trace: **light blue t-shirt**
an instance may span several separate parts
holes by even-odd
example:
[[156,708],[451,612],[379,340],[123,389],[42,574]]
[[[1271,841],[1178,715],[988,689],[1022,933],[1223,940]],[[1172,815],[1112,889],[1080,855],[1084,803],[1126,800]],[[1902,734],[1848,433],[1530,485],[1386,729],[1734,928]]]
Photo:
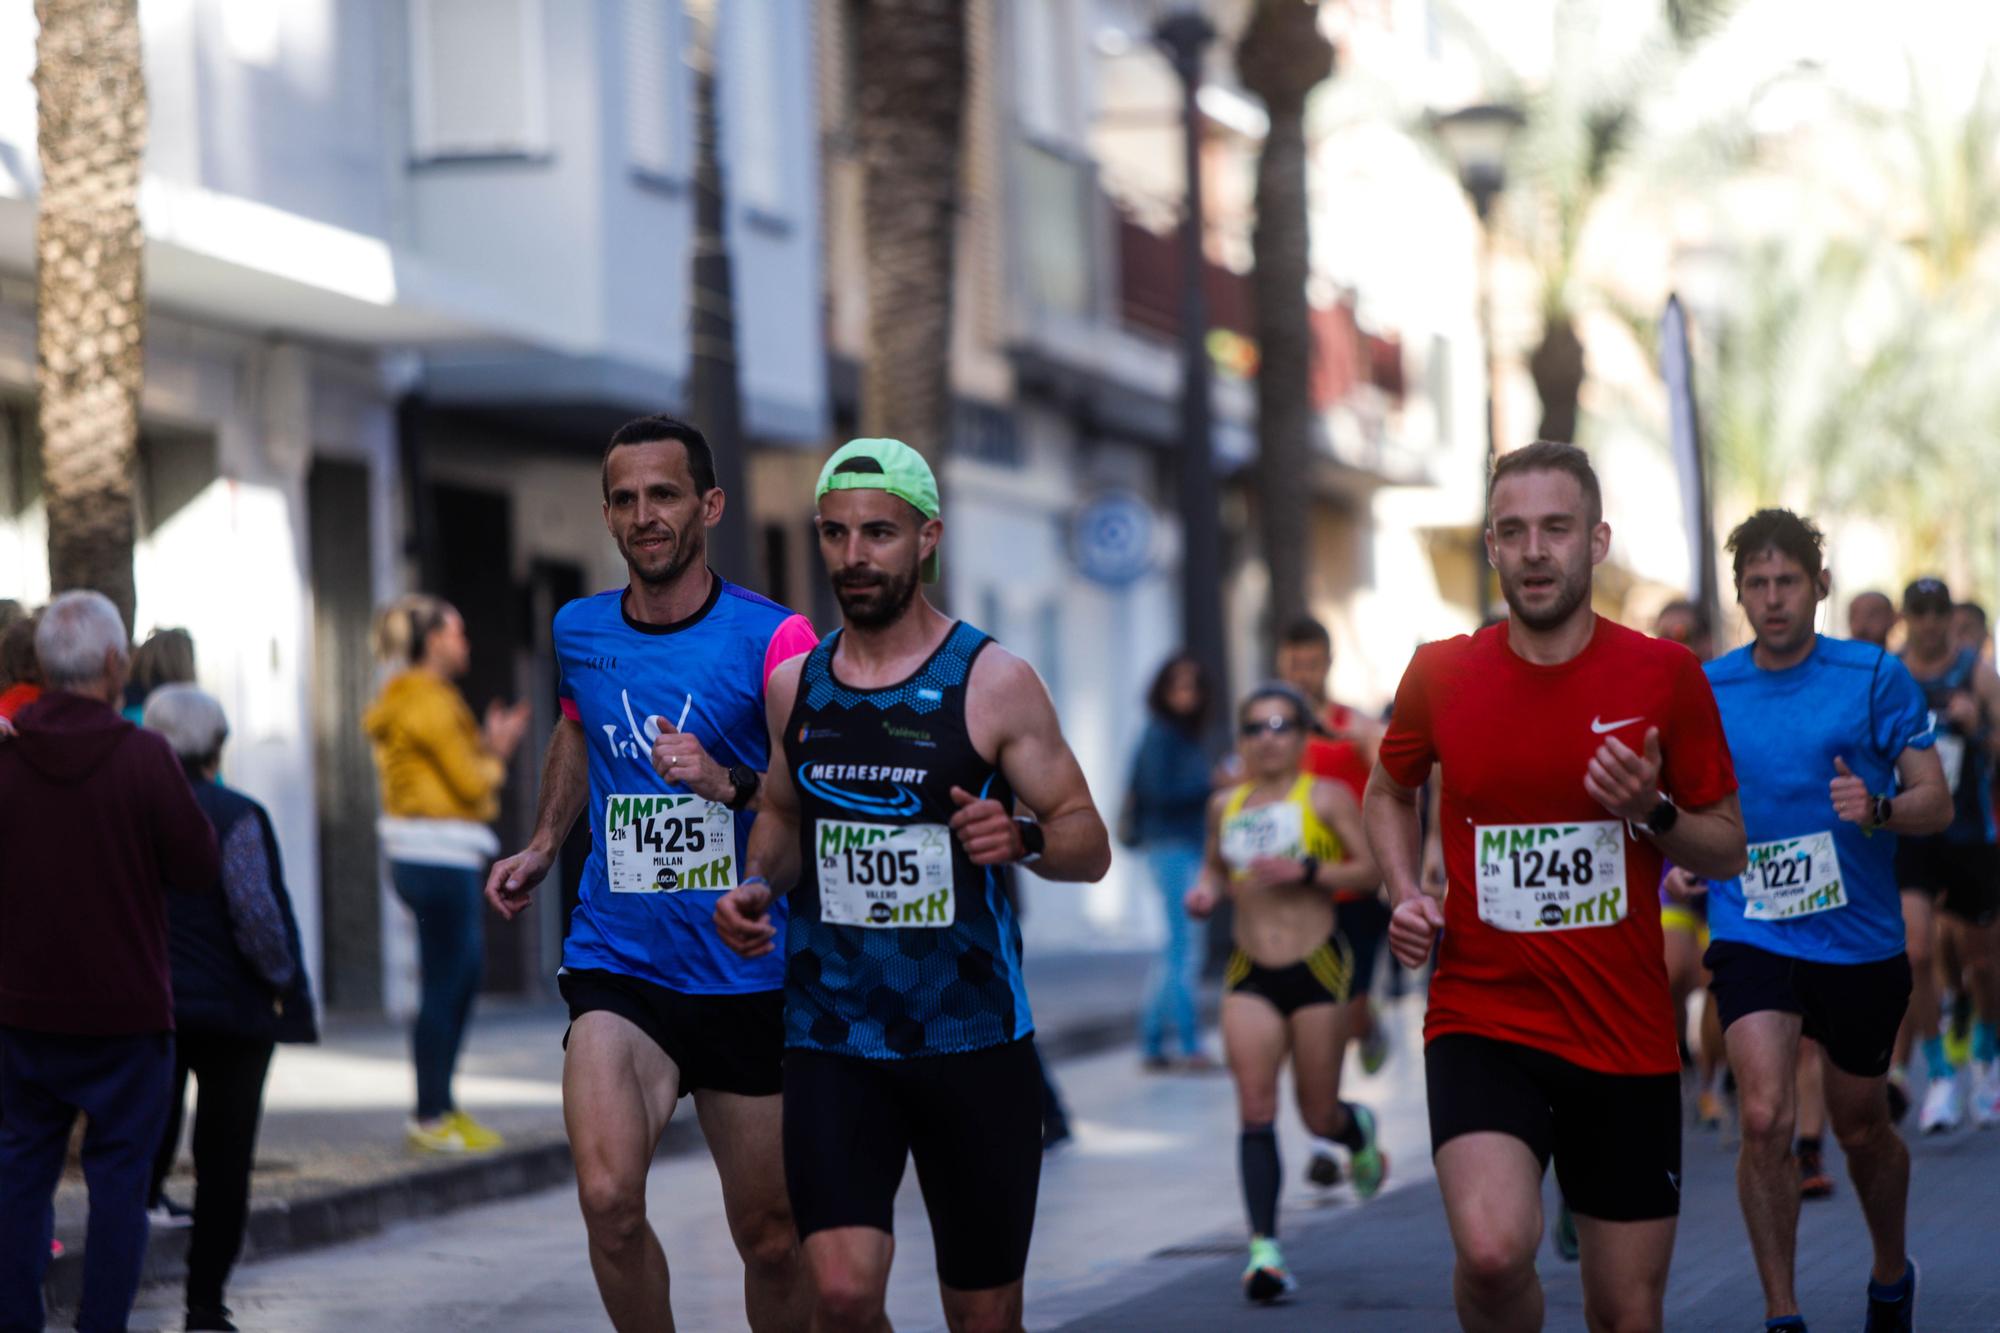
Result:
[[[1904,950],[1904,929],[1894,867],[1896,835],[1886,832],[1869,833],[1835,815],[1829,792],[1837,756],[1877,794],[1893,791],[1896,759],[1907,749],[1932,747],[1934,739],[1925,698],[1900,660],[1872,644],[1819,636],[1805,661],[1779,672],[1760,669],[1747,645],[1706,665],[1735,766],[1752,865],[1744,878],[1711,884],[1709,922],[1712,938],[1744,943],[1796,959],[1857,964],[1890,958]],[[1757,906],[1746,907],[1746,881]]]
[[[785,975],[782,950],[746,961],[724,945],[712,921],[718,896],[737,882],[754,815],[717,809],[663,778],[651,767],[651,747],[661,717],[674,724],[686,710],[684,731],[697,737],[715,763],[766,772],[770,757],[764,686],[776,666],[817,644],[809,622],[781,606],[715,576],[709,602],[689,620],[663,627],[627,618],[623,588],[570,602],[554,618],[562,712],[584,730],[588,752],[589,800],[585,813],[594,840],[562,957],[565,968],[609,970],[689,994],[738,994],[781,989]],[[772,910],[782,938],[788,908],[782,899]]]

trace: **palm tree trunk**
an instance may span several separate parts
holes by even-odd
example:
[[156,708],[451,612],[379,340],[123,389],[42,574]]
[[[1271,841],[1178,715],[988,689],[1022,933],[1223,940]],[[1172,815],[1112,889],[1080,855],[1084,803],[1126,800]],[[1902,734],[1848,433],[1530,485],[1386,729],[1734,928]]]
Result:
[[935,461],[949,441],[952,414],[951,363],[954,254],[960,179],[960,153],[967,84],[967,0],[867,0],[860,17],[857,146],[863,172],[868,342],[862,371],[861,424],[863,434],[901,439]]
[[35,0],[40,29],[37,43],[38,145],[42,182],[36,234],[38,292],[37,381],[52,590],[94,588],[109,596],[131,628],[134,605],[134,472],[143,371],[143,236],[137,206],[148,124],[137,0]]
[[1244,84],[1264,101],[1270,123],[1257,168],[1253,283],[1259,351],[1257,496],[1261,546],[1270,581],[1267,624],[1272,637],[1308,611],[1307,576],[1310,556],[1311,480],[1313,414],[1310,392],[1312,337],[1306,288],[1310,274],[1306,144],[1303,121],[1305,101],[1312,88],[1333,72],[1333,50],[1318,30],[1317,6],[1300,0],[1260,0],[1236,48],[1237,67]]
[[1574,444],[1579,418],[1580,392],[1586,373],[1585,350],[1575,329],[1572,316],[1567,311],[1555,310],[1546,314],[1543,338],[1530,356],[1529,367],[1543,410],[1538,436],[1542,440]]
[[735,514],[707,533],[710,563],[726,577],[744,583],[759,583],[751,568],[753,514],[749,491],[748,443],[743,430],[731,259],[725,230],[727,191],[719,153],[717,83],[717,27],[719,0],[688,0],[687,9],[694,36],[690,58],[694,69],[695,112],[694,233],[690,280],[690,400],[693,419],[712,445],[718,483]]

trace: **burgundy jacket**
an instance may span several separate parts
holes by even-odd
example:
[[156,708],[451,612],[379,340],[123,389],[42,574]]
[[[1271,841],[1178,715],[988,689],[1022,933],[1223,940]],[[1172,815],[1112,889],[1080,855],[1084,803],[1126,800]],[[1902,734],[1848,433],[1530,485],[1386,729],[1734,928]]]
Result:
[[16,716],[17,738],[0,741],[0,1026],[45,1033],[110,1036],[167,1031],[173,1027],[165,889],[210,890],[219,880],[218,850],[212,826],[196,803],[183,769],[164,738],[133,726],[102,701],[53,690]]

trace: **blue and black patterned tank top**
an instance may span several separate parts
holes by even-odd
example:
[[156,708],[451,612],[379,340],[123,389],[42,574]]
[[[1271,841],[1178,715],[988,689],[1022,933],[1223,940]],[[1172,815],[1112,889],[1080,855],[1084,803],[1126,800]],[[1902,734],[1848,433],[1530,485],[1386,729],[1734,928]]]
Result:
[[1959,650],[1942,676],[1915,678],[1925,696],[1937,734],[1936,747],[1955,801],[1953,823],[1936,838],[1949,843],[1995,843],[1997,829],[1993,807],[1993,766],[1986,747],[1985,727],[1977,734],[1965,734],[1944,719],[1953,693],[1975,690],[1974,676],[1979,663],[1978,654],[1970,648]]
[[832,672],[839,633],[828,636],[807,659],[782,741],[801,807],[801,868],[785,938],[787,1046],[871,1059],[893,1059],[976,1050],[1021,1039],[1032,1032],[1010,868],[974,867],[950,832],[954,786],[1013,805],[1006,778],[974,748],[966,724],[966,689],[973,662],[990,638],[960,621],[924,666],[900,684],[866,691],[843,685]]

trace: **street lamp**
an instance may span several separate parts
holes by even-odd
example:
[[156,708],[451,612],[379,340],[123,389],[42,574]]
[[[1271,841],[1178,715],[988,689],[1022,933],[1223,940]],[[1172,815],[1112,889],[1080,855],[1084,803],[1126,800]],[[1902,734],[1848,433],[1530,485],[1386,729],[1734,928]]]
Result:
[[[1183,536],[1181,587],[1184,637],[1187,650],[1201,663],[1210,678],[1214,699],[1229,700],[1222,603],[1219,495],[1213,462],[1211,399],[1212,369],[1206,343],[1208,316],[1205,297],[1204,214],[1201,180],[1201,113],[1198,105],[1204,53],[1217,34],[1197,2],[1156,4],[1153,37],[1181,81],[1183,93],[1185,200],[1182,234],[1182,298],[1180,328],[1182,370],[1177,477],[1178,504]],[[1218,731],[1228,709],[1212,710],[1211,728]]]
[[[1496,359],[1493,326],[1493,255],[1491,215],[1493,204],[1506,185],[1506,159],[1514,138],[1527,119],[1521,110],[1511,104],[1477,104],[1434,118],[1431,126],[1455,165],[1461,185],[1471,200],[1481,229],[1479,321],[1486,365],[1486,447],[1481,480],[1481,496],[1488,494],[1490,470],[1497,455]],[[1484,538],[1491,516],[1482,499],[1482,520],[1476,544],[1479,567],[1477,609],[1482,625],[1491,614],[1491,577]]]

